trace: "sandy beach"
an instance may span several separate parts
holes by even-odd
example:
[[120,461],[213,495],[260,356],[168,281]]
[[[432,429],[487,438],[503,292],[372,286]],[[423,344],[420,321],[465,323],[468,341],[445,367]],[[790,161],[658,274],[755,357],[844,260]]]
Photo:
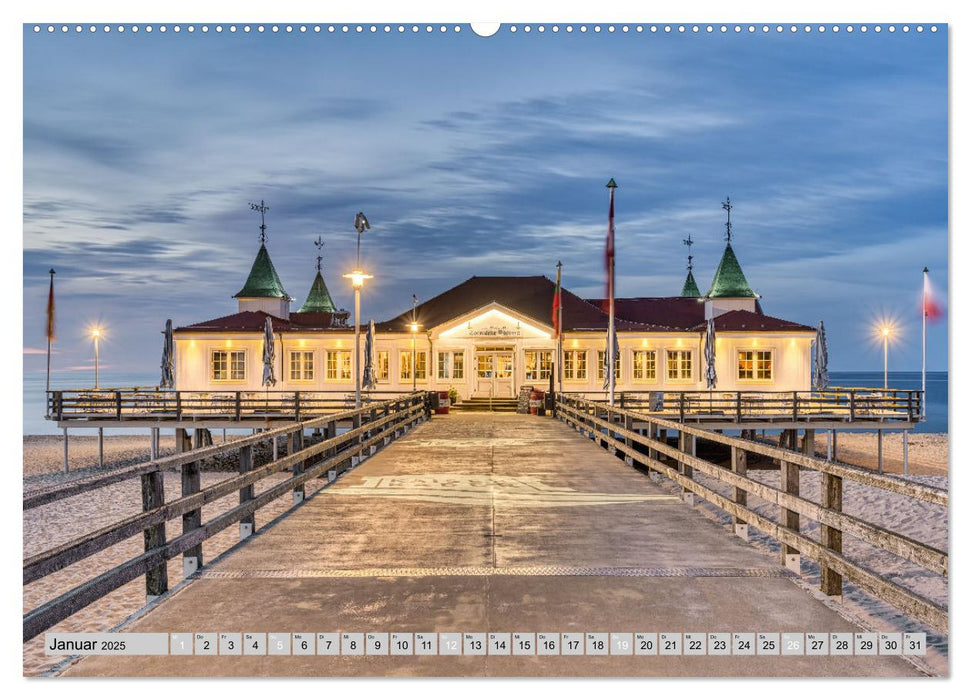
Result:
[[[908,458],[910,475],[947,475],[949,460],[949,442],[947,433],[909,433],[908,438]],[[855,433],[848,432],[837,435],[837,457],[840,462],[877,470],[877,434],[873,432],[863,432]],[[901,431],[885,432],[883,437],[884,473],[903,474],[903,436]],[[815,445],[817,456],[826,457],[826,438],[824,433],[817,433]]]

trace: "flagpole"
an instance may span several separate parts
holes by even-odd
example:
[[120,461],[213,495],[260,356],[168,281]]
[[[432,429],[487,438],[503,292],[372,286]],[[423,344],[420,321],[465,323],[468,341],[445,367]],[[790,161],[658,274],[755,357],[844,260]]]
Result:
[[922,301],[921,307],[922,317],[922,369],[921,374],[922,376],[921,413],[922,418],[926,416],[926,405],[927,401],[926,390],[926,338],[927,316],[927,299],[928,273],[928,269],[925,265],[923,272]]
[[607,187],[610,191],[607,253],[609,312],[608,345],[607,351],[608,365],[604,370],[608,372],[609,402],[610,407],[614,405],[615,396],[615,309],[614,272],[615,266],[614,233],[614,193],[617,186],[612,177]]
[[52,267],[49,272],[50,278],[50,287],[47,314],[48,312],[47,327],[47,373],[46,378],[45,401],[50,389],[51,357],[52,342],[54,330],[54,321],[53,317],[54,313],[54,279],[55,271]]
[[558,301],[557,312],[557,368],[558,392],[562,394],[563,390],[563,370],[562,366],[563,360],[563,331],[562,310],[563,306],[562,299],[561,274],[562,266],[562,262],[558,260],[557,267],[557,289],[560,296]]

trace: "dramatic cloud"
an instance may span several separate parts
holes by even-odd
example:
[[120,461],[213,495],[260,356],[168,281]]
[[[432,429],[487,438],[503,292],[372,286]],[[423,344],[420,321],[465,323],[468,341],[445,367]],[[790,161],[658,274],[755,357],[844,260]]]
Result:
[[[724,245],[723,198],[732,196],[736,251],[767,312],[807,324],[826,319],[833,369],[880,368],[880,351],[868,343],[871,323],[878,314],[897,315],[909,337],[892,352],[891,368],[919,368],[917,297],[923,265],[931,267],[937,289],[947,289],[947,42],[943,35],[650,36],[508,35],[379,36],[133,35],[24,35],[24,372],[41,370],[48,269],[56,268],[59,369],[89,366],[92,347],[85,330],[95,322],[111,330],[102,350],[102,365],[154,377],[165,318],[182,325],[230,313],[258,246],[258,219],[247,203],[267,200],[269,249],[288,292],[302,302],[314,275],[314,237],[324,236],[324,272],[337,304],[350,307],[351,297],[340,276],[354,261],[353,213],[363,209],[374,227],[362,240],[364,263],[377,274],[364,295],[364,314],[383,320],[403,311],[412,293],[426,299],[474,274],[555,274],[556,260],[563,260],[565,286],[582,295],[603,294],[602,248],[606,222],[606,180],[617,179],[618,291],[629,296],[675,295],[684,279],[684,237],[693,236],[697,283],[705,292]],[[930,338],[931,368],[946,367],[946,327],[937,323]]]

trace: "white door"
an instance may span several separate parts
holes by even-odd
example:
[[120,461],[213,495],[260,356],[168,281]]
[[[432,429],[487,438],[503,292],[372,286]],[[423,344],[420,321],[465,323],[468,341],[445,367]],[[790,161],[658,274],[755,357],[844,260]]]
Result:
[[475,359],[475,396],[480,397],[506,398],[515,396],[514,377],[514,356],[512,350],[490,350],[476,352]]

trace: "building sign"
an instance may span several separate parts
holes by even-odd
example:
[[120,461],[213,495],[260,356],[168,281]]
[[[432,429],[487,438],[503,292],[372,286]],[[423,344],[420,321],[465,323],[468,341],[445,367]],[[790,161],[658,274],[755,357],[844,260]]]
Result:
[[469,337],[521,337],[522,333],[521,328],[511,328],[503,326],[492,325],[478,328],[468,328],[466,335]]

